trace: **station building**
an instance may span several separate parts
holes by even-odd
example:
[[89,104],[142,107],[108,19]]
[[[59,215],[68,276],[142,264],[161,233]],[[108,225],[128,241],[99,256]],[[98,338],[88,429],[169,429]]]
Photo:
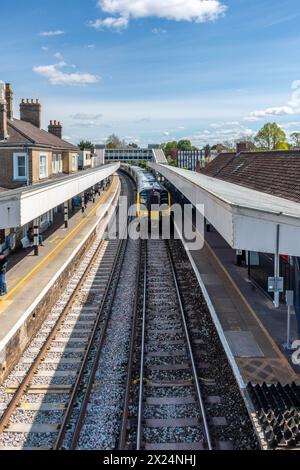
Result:
[[[39,232],[42,233],[52,225],[56,217],[60,217],[72,208],[72,199],[86,190],[90,190],[98,181],[96,175],[83,175],[78,179],[71,179],[79,174],[78,161],[79,151],[78,147],[62,139],[63,129],[59,121],[50,121],[47,131],[42,129],[42,106],[38,99],[22,99],[20,106],[20,119],[16,118],[13,113],[13,91],[11,85],[7,84],[0,84],[0,188],[1,202],[10,212],[10,220],[4,221],[7,216],[3,217],[0,226],[0,250],[10,251],[20,246],[29,229],[33,224],[38,225]],[[26,216],[26,224],[22,224],[20,220],[16,219],[16,223],[12,221],[12,203],[4,201],[20,201],[20,210],[24,212],[24,205],[23,198],[34,191],[38,194],[32,201],[32,212],[35,216],[31,218]],[[47,200],[47,204],[35,211],[39,203],[38,196],[41,187],[49,196],[53,193],[53,200]],[[69,187],[68,198],[64,199],[62,193],[60,198],[54,197],[55,189],[61,187]],[[85,165],[83,169],[95,167],[90,155],[89,159],[90,165]],[[98,160],[94,159],[94,163]]]
[[185,168],[192,171],[197,171],[201,168],[205,166],[205,152],[202,150],[177,150],[176,153],[176,163],[177,167],[181,168]]
[[13,91],[10,84],[6,84],[0,100],[0,186],[7,189],[12,189],[27,185],[38,183],[65,174],[70,174],[78,172],[78,148],[70,143],[62,139],[62,127],[59,121],[51,121],[47,131],[41,129],[42,114],[42,107],[39,100],[23,100],[20,104],[20,120],[13,115]]

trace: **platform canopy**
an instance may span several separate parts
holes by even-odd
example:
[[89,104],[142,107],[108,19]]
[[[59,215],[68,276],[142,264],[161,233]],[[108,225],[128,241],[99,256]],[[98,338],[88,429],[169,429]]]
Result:
[[51,210],[85,191],[115,173],[119,169],[120,163],[113,163],[89,170],[83,171],[73,175],[58,178],[54,180],[14,190],[5,191],[0,193],[0,229],[13,228],[21,227],[46,213]]
[[279,225],[279,253],[285,255],[300,256],[300,204],[292,201],[274,196],[191,171],[177,168],[167,165],[149,163],[150,167],[163,176],[183,194],[194,205],[200,204],[204,206],[205,216],[232,248],[237,249],[268,253],[276,253],[277,239],[277,229]]

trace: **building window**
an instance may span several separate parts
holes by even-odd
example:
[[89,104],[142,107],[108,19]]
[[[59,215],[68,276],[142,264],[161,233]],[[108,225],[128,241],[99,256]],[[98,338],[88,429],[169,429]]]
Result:
[[77,157],[76,155],[72,155],[72,170],[73,172],[77,171]]
[[48,177],[48,156],[46,155],[40,155],[40,178],[44,178]]
[[58,156],[58,172],[61,173],[63,172],[62,160],[62,156],[60,153]]
[[52,161],[52,173],[55,174],[62,173],[62,158],[61,154],[53,154]]
[[52,172],[53,174],[57,174],[58,170],[58,156],[55,154],[53,154],[52,161]]
[[13,164],[14,180],[26,181],[27,179],[27,154],[25,153],[14,153],[13,160]]

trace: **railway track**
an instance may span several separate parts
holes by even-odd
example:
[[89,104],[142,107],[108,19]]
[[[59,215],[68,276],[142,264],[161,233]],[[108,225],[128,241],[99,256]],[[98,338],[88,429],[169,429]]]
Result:
[[[58,449],[62,447],[67,433],[70,441],[70,448],[75,448],[80,431],[104,338],[110,315],[110,306],[115,293],[126,248],[127,240],[118,240],[96,239],[86,254],[84,259],[69,282],[65,291],[53,308],[50,315],[10,376],[2,388],[0,408],[4,412],[0,418],[0,449]],[[70,432],[70,417],[76,404],[79,414]]]
[[[18,370],[13,374],[16,379],[21,378],[20,383],[6,383],[6,391],[14,394],[0,421],[1,445],[11,440],[22,448],[33,448],[42,446],[44,448],[57,448],[61,441],[62,433],[66,427],[70,408],[74,403],[83,378],[84,371],[97,333],[105,327],[106,318],[102,316],[103,306],[115,273],[122,247],[118,241],[96,241],[88,253],[85,260],[80,266],[59,303],[54,309],[54,315],[40,332],[38,336],[18,365]],[[30,358],[40,343],[40,335],[47,334],[49,322],[54,324],[40,350],[27,371],[27,365]]]
[[[127,389],[119,445],[119,449],[172,450],[196,450],[229,449],[238,448],[239,437],[235,434],[237,425],[240,432],[245,430],[245,444],[250,447],[257,448],[257,442],[247,412],[224,353],[220,354],[219,361],[224,360],[223,371],[226,377],[218,384],[215,372],[215,359],[210,357],[212,349],[210,342],[218,339],[205,313],[205,305],[187,259],[182,253],[182,246],[180,242],[157,240],[150,240],[143,243],[140,279],[140,300],[136,310],[136,320],[137,329],[132,338],[132,346],[131,362],[128,372]],[[236,409],[231,418],[227,413],[226,405],[229,396]],[[205,319],[202,325],[201,314]]]
[[[140,449],[155,450],[246,449],[258,447],[249,417],[191,266],[180,242],[159,240],[139,241],[96,240],[32,344],[0,391],[0,408],[3,412],[0,422],[0,449]],[[128,193],[132,193],[129,181],[121,177]]]

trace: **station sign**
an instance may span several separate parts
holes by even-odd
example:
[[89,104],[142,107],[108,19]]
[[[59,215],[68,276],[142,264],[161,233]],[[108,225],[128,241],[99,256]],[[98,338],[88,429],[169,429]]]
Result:
[[284,290],[284,278],[282,277],[269,277],[268,280],[268,292],[283,292]]

